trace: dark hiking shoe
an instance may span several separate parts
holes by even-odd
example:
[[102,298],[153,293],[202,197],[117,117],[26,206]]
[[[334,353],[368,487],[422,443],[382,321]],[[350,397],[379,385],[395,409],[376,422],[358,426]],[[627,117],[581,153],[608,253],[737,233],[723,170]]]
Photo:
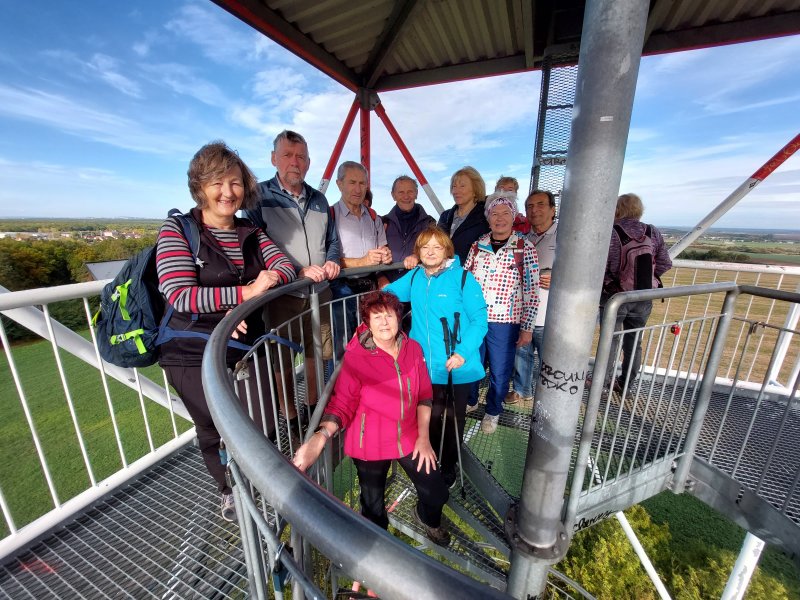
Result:
[[435,528],[427,525],[420,518],[418,511],[418,507],[415,506],[414,511],[414,515],[417,521],[422,527],[425,532],[427,537],[437,545],[448,546],[451,538],[449,532],[441,525]]

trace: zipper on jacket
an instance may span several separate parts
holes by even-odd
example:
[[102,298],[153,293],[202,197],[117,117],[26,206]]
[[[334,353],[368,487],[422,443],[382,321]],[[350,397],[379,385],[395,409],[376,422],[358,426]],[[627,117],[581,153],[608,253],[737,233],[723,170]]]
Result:
[[363,448],[363,441],[365,430],[365,421],[366,413],[362,412],[361,417],[360,431],[359,440],[359,448]]
[[402,432],[402,426],[400,421],[398,421],[397,426],[397,440],[398,452],[398,456],[401,457],[403,456],[403,452],[401,440]]
[[407,387],[407,394],[408,399],[407,401],[409,410],[411,407],[411,400],[412,396],[411,387],[411,382],[410,377],[406,377]]
[[399,365],[395,360],[394,363],[397,375],[400,395],[400,419],[403,420],[405,413],[405,409],[403,401],[403,390],[402,377]]

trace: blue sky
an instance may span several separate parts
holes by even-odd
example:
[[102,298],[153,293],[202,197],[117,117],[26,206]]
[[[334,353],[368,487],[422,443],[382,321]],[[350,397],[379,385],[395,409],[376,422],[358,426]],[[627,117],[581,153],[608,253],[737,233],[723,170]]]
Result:
[[[205,142],[222,138],[239,152],[261,180],[275,175],[268,154],[275,134],[286,127],[298,130],[308,138],[312,162],[307,180],[316,187],[352,100],[352,94],[208,1],[146,0],[123,4],[97,0],[74,2],[0,0],[3,16],[0,31],[0,217],[162,217],[170,207],[190,208],[185,172],[192,154]],[[646,204],[645,220],[661,225],[693,225],[800,131],[800,35],[752,43],[643,58],[621,190],[639,193]],[[491,186],[500,174],[516,176],[527,190],[534,137],[540,75],[535,72],[381,94],[385,108],[445,206],[453,204],[448,192],[450,173],[467,163],[476,167]],[[800,157],[795,156],[784,164],[718,224],[731,227],[800,228]],[[373,114],[372,183],[377,211],[384,214],[391,208],[390,185],[395,176],[410,170]],[[342,159],[358,159],[356,131],[346,145]],[[334,185],[327,194],[331,203],[339,198]]]

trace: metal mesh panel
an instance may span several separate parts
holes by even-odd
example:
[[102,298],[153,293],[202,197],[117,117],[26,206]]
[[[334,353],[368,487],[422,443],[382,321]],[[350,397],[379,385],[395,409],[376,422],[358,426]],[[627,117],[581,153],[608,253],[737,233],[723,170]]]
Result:
[[577,77],[578,47],[571,47],[557,54],[547,54],[543,60],[541,92],[536,139],[531,176],[530,192],[537,188],[553,192],[558,206],[561,196],[566,168],[566,161],[571,131],[572,115]]
[[247,584],[237,525],[222,521],[218,514],[219,497],[207,473],[198,450],[192,446],[164,462],[139,480],[98,504],[76,521],[0,567],[0,593],[13,598],[33,597],[38,598],[242,598],[248,596]]

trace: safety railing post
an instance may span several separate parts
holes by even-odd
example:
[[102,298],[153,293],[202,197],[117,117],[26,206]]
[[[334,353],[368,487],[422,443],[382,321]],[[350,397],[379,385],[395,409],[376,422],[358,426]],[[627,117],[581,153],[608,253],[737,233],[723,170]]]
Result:
[[[233,485],[240,536],[247,572],[249,588],[252,593],[258,600],[268,598],[264,586],[266,579],[266,574],[257,532],[253,524],[252,518],[244,500],[244,495],[249,493],[245,488],[248,484],[244,481],[240,481],[238,485]],[[233,464],[228,468],[235,469]],[[231,473],[232,483],[234,478]]]
[[722,359],[729,327],[733,316],[738,290],[734,290],[726,293],[721,313],[707,361],[699,391],[683,446],[683,454],[678,461],[671,488],[674,493],[681,493],[684,489],[688,475],[695,452],[713,389],[717,372]]
[[[324,371],[323,346],[321,328],[321,316],[319,298],[318,292],[313,288],[310,297],[311,318],[312,330],[312,336],[314,351],[315,374],[316,380],[315,382],[317,393],[315,397],[319,397],[324,387]],[[306,390],[308,391],[310,383],[306,378]],[[304,361],[308,360],[308,356],[304,356]],[[306,401],[310,397],[307,392]]]

